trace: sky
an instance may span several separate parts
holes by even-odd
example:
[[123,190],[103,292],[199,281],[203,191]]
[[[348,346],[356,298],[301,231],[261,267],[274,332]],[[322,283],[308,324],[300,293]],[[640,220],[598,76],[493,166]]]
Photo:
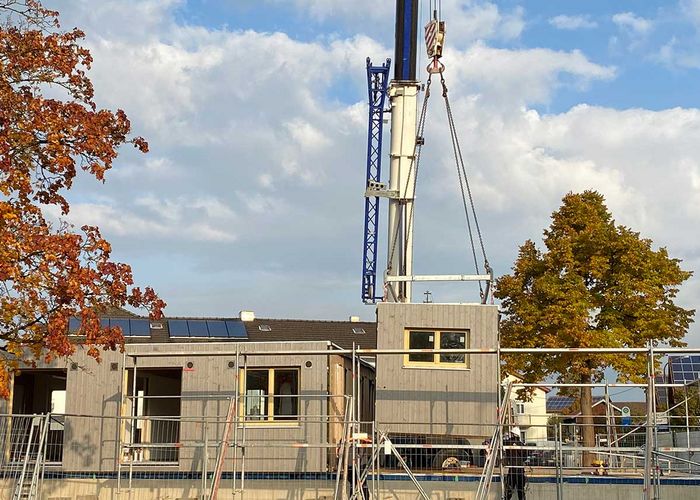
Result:
[[[115,259],[132,264],[137,285],[151,285],[168,304],[166,315],[237,316],[240,310],[253,310],[260,318],[345,319],[352,314],[373,320],[374,308],[361,303],[362,244],[367,122],[365,58],[378,63],[393,55],[394,2],[370,0],[45,0],[46,6],[60,11],[63,28],[83,28],[95,62],[90,72],[99,106],[127,111],[135,133],[148,139],[151,151],[144,156],[125,146],[103,185],[83,174],[68,197],[73,205],[67,220],[75,224],[97,224],[112,244]],[[566,192],[595,189],[603,193],[615,220],[652,239],[696,274],[700,267],[700,50],[700,0],[633,1],[573,0],[442,0],[441,13],[447,25],[444,61],[453,110],[489,260],[497,276],[509,272],[519,247],[527,238],[538,241]],[[415,212],[415,273],[473,273],[447,123],[438,95],[429,107]],[[430,288],[435,302],[478,302],[478,291],[473,285],[447,286],[416,286],[416,296]],[[700,305],[700,276],[695,275],[681,290],[678,303],[691,308]],[[694,324],[687,341],[700,347],[700,328]],[[380,269],[385,258],[386,237],[380,233]],[[428,0],[421,7],[421,26],[428,19]],[[421,47],[419,69],[427,64]]]

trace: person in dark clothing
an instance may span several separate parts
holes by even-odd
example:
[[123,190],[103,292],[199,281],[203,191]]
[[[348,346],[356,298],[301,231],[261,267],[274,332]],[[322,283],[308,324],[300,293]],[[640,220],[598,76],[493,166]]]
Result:
[[[509,468],[505,480],[505,500],[511,500],[513,493],[517,493],[518,500],[526,500],[525,491],[526,483],[525,466],[525,462],[527,451],[523,449],[505,449],[503,455],[504,464]],[[524,446],[524,444],[517,435],[512,433],[503,439],[504,446]]]
[[[350,497],[351,499],[355,493],[355,483],[354,466],[351,460],[348,472],[348,477]],[[369,500],[370,498],[368,486],[367,482],[365,478],[360,484],[361,497],[359,490],[354,498]],[[361,475],[364,470],[364,463],[358,456],[357,459],[360,463],[358,465],[358,475]]]
[[[360,483],[358,492],[356,489],[356,479],[359,479],[367,466],[366,448],[357,447],[356,454],[353,461],[352,449],[346,450],[348,462],[347,467],[347,475],[349,498],[353,498],[359,500],[370,500],[369,490],[366,476]],[[371,443],[370,439],[356,438],[361,443]],[[340,456],[341,446],[340,443],[336,449],[336,456]],[[355,475],[355,465],[357,465],[357,478]],[[349,438],[352,444],[354,438]]]

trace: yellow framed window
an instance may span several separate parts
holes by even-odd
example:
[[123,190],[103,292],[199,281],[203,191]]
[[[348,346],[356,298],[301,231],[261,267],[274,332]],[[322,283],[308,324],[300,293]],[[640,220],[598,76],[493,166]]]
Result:
[[300,372],[299,368],[250,368],[240,371],[240,392],[242,396],[241,415],[245,417],[246,422],[256,422],[260,423],[269,422],[296,422],[299,418],[299,378]]
[[469,367],[469,357],[464,353],[433,353],[420,351],[432,349],[464,349],[469,347],[469,330],[440,330],[406,329],[404,333],[404,348],[412,352],[404,354],[404,366],[451,368],[464,369]]

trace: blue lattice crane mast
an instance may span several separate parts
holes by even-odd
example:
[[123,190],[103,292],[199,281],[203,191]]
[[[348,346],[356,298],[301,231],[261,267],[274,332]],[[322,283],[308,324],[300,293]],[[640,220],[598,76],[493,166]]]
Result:
[[373,66],[367,57],[367,76],[369,100],[369,120],[367,154],[367,177],[365,203],[363,272],[362,289],[362,298],[364,302],[370,304],[382,299],[382,296],[377,294],[376,284],[377,272],[377,254],[379,215],[379,196],[371,196],[372,192],[382,190],[381,177],[381,168],[384,110],[390,64],[390,59],[380,66]]

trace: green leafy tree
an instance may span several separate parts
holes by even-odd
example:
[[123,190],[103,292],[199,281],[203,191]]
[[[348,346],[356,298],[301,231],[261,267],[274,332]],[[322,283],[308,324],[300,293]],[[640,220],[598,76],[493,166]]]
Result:
[[[652,241],[624,226],[615,224],[602,195],[594,191],[587,191],[579,194],[569,193],[564,197],[562,206],[552,214],[550,227],[544,231],[544,250],[540,250],[530,239],[521,246],[511,274],[501,277],[497,282],[495,296],[502,301],[501,343],[503,347],[542,348],[565,347],[580,348],[591,347],[604,348],[646,347],[651,342],[682,346],[684,336],[693,319],[694,311],[680,307],[674,303],[680,285],[693,274],[680,268],[680,260],[670,258],[665,248],[652,249]],[[647,366],[646,355],[600,355],[567,353],[558,355],[513,355],[505,357],[506,371],[521,373],[527,383],[553,376],[558,382],[589,383],[603,380],[605,368],[613,367],[621,381],[645,381]],[[591,388],[580,389],[584,446],[594,446]]]
[[672,426],[682,429],[687,423],[693,430],[700,427],[700,392],[697,381],[695,383],[684,388],[673,388],[675,406],[670,413],[671,422]]

